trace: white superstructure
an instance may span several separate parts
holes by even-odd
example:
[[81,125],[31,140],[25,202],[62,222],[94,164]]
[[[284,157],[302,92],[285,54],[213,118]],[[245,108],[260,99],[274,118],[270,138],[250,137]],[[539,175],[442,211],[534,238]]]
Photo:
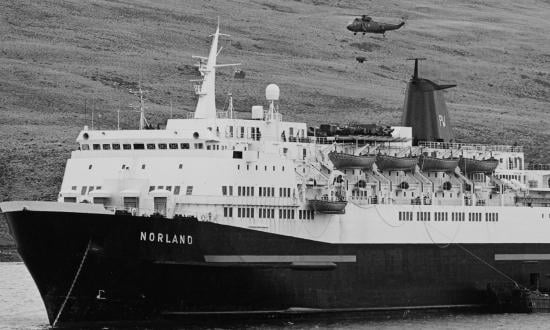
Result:
[[[279,88],[270,84],[265,91],[269,107],[256,106],[251,109],[251,119],[235,119],[231,110],[218,112],[215,105],[215,75],[217,64],[219,29],[216,29],[208,58],[199,57],[199,68],[202,78],[194,82],[198,99],[194,119],[169,119],[165,129],[149,130],[93,130],[85,127],[78,137],[79,150],[73,151],[67,165],[58,202],[103,204],[107,210],[123,210],[138,215],[149,215],[173,218],[177,215],[194,215],[201,221],[208,221],[321,241],[344,243],[500,243],[550,242],[550,169],[526,170],[522,147],[425,142],[412,147],[410,127],[394,127],[390,136],[351,136],[347,138],[311,136],[305,123],[284,122],[278,108]],[[412,171],[382,171],[375,165],[368,169],[335,169],[327,154],[333,150],[358,155],[364,153],[398,156],[423,155],[442,158],[460,156],[473,159],[495,158],[500,162],[494,173],[462,173],[458,168],[453,172],[424,172],[418,166]],[[311,200],[331,202],[336,199],[348,202],[343,214],[322,213],[312,209]]]

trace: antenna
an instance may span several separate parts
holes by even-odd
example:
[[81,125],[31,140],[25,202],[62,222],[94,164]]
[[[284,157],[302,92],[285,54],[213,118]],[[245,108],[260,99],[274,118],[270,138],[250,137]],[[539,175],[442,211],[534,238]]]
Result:
[[407,58],[407,60],[415,60],[414,73],[412,77],[414,79],[418,79],[418,61],[425,60],[427,59],[425,58]]
[[129,90],[129,92],[135,95],[139,93],[140,104],[139,107],[140,116],[139,129],[142,130],[148,126],[149,124],[146,119],[145,114],[145,108],[143,96],[144,91],[141,87],[141,79],[139,82],[139,91]]

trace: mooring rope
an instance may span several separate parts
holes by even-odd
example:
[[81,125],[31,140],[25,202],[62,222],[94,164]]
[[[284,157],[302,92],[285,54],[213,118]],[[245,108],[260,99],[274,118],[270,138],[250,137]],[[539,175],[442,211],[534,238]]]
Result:
[[88,244],[81,261],[74,278],[67,294],[64,299],[64,300],[62,304],[52,325],[54,327],[55,327],[61,315],[70,296],[73,290],[82,268],[90,248],[91,246],[92,241],[91,237],[88,243]]

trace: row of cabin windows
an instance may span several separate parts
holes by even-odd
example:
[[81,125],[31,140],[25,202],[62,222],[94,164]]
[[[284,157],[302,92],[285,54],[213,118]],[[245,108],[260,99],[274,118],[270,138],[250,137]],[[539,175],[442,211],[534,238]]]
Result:
[[251,207],[238,207],[237,210],[237,214],[238,218],[254,218],[254,211],[255,209]]
[[308,219],[306,220],[314,219],[314,211],[312,210],[300,210],[298,211],[299,217],[299,219]]
[[[237,196],[254,196],[256,187],[252,186],[237,186]],[[275,187],[258,187],[258,193],[260,197],[275,197]],[[233,196],[233,186],[222,186],[221,188],[223,196]],[[290,197],[292,189],[288,188],[280,187],[279,190],[279,197]]]
[[[237,211],[236,214],[238,218],[255,218],[255,207],[237,207]],[[258,218],[263,219],[275,219],[275,208],[257,208]],[[283,208],[279,210],[278,219],[295,219],[296,214],[294,209],[287,209]],[[299,219],[314,219],[314,210],[298,210]],[[223,216],[226,218],[233,218],[233,207],[223,207]]]
[[[179,195],[181,187],[179,185],[173,186],[167,185],[169,186],[164,186],[160,185],[162,186],[149,186],[149,192],[151,192],[156,189],[161,190],[166,190],[171,192],[175,195]],[[101,190],[102,186],[82,186],[80,192],[81,195],[85,195],[90,193],[94,191],[95,190]],[[186,195],[192,195],[193,190],[193,186],[187,186],[186,189]],[[72,185],[71,190],[76,191],[78,190],[78,186],[73,186]]]
[[[160,185],[162,186],[153,186],[149,186],[149,192],[151,192],[155,190],[166,190],[171,192],[172,190],[172,186],[164,186]],[[173,187],[173,194],[175,195],[179,195],[181,189],[179,185]],[[187,186],[186,189],[186,195],[192,195],[193,190],[193,186]]]
[[238,196],[254,196],[255,187],[251,186],[238,186],[237,190],[238,194]]
[[[407,211],[400,211],[398,215],[399,217],[399,221],[413,221],[413,212]],[[434,212],[434,221],[449,221],[448,212]],[[476,212],[469,212],[468,215],[468,221],[475,222],[482,221],[482,213]],[[417,212],[417,221],[431,221],[431,212]],[[451,221],[465,221],[465,212],[451,212]],[[498,213],[485,213],[485,221],[490,222],[494,222],[498,221]]]
[[291,197],[291,188],[284,188],[280,187],[279,190],[279,196],[282,197]]
[[448,212],[434,212],[434,221],[448,221]]
[[269,218],[274,219],[275,217],[275,209],[271,208],[259,208],[259,218]]
[[399,221],[412,221],[413,219],[413,212],[407,211],[400,211],[399,214]]
[[[250,170],[251,166],[250,165],[246,165],[246,170]],[[272,166],[272,171],[276,171],[277,167],[276,166]],[[241,170],[241,166],[239,163],[237,166],[237,170]],[[268,167],[266,164],[264,167],[264,171],[268,171]],[[259,166],[257,165],[255,165],[255,170],[257,171],[259,170]],[[281,171],[285,172],[285,168],[283,165],[281,168]]]
[[[184,150],[193,148],[194,149],[204,149],[204,143],[157,143],[159,144],[151,143],[143,144],[145,143],[124,144],[114,143],[112,144],[92,144],[92,150],[121,150],[121,146],[123,150],[157,150],[155,149],[164,150],[176,150],[180,149]],[[82,144],[81,146],[82,150],[90,150],[90,144]],[[217,145],[212,146],[208,145],[206,149],[211,150],[213,146],[215,150],[219,150],[219,146]]]
[[279,209],[279,219],[294,219],[295,217],[295,210],[291,209]]

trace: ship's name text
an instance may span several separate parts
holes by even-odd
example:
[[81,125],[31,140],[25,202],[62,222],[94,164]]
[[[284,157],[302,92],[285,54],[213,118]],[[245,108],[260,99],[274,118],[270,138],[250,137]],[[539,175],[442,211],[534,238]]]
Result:
[[140,234],[140,241],[154,242],[170,244],[182,244],[193,245],[193,239],[191,235],[175,234],[161,233],[149,232],[145,232],[141,231]]

